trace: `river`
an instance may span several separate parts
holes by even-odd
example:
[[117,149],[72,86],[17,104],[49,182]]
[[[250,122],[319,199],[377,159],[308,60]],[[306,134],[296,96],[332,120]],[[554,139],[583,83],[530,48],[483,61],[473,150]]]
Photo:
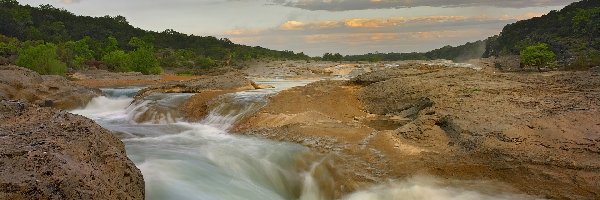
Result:
[[[105,96],[94,98],[85,109],[71,111],[92,119],[102,126],[114,132],[125,144],[128,156],[142,172],[146,185],[146,199],[169,199],[244,200],[248,199],[265,200],[289,199],[312,200],[324,200],[333,198],[332,187],[324,187],[332,178],[323,163],[324,157],[312,152],[306,147],[296,144],[272,141],[253,137],[230,134],[227,130],[242,117],[258,110],[267,103],[267,97],[288,88],[307,84],[311,81],[297,81],[269,80],[256,83],[272,85],[276,88],[234,93],[225,96],[218,106],[215,106],[204,120],[197,122],[190,122],[181,118],[178,112],[178,107],[193,94],[155,94],[148,97],[143,101],[132,104],[134,95],[142,88],[113,88],[103,89]],[[418,177],[400,181],[393,181],[345,196],[343,199],[355,200],[370,199],[532,199],[526,195],[488,193],[439,184],[439,180],[428,177]]]

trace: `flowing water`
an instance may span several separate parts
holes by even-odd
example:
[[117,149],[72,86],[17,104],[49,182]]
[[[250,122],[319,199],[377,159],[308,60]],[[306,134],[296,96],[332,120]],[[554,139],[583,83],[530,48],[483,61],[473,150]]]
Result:
[[[240,118],[258,110],[267,103],[268,96],[284,89],[309,83],[309,81],[260,81],[257,83],[273,85],[277,88],[235,93],[223,96],[205,119],[199,122],[187,122],[180,117],[177,109],[191,94],[154,94],[139,102],[133,103],[133,97],[140,88],[123,88],[103,89],[105,96],[93,99],[86,108],[71,112],[86,116],[118,135],[124,143],[129,157],[143,173],[146,184],[146,199],[205,199],[209,200],[246,199],[266,200],[273,199],[299,199],[306,200],[333,199],[333,188],[329,185],[333,179],[325,158],[300,145],[229,134],[228,129]],[[376,199],[525,199],[529,197],[518,195],[485,195],[481,193],[436,185],[430,178],[426,181],[410,180],[382,185],[346,196],[347,200]]]

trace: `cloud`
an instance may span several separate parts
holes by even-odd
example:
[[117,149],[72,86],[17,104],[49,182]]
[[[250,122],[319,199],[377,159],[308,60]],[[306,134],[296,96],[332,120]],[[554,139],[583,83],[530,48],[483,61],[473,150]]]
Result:
[[434,16],[412,17],[366,18],[353,18],[333,20],[318,20],[314,21],[290,20],[269,28],[257,29],[235,29],[227,32],[223,37],[228,37],[233,41],[253,46],[258,45],[273,49],[302,51],[310,55],[321,55],[325,52],[339,52],[345,54],[358,54],[378,51],[383,52],[401,52],[426,51],[446,45],[457,45],[486,38],[499,33],[504,25],[523,19],[540,16],[544,13],[531,13],[509,15],[487,16]]
[[66,4],[70,4],[77,3],[81,2],[81,0],[60,0],[61,3]]
[[470,7],[481,6],[502,7],[513,8],[534,7],[557,6],[566,5],[578,0],[270,0],[274,4],[309,10],[343,11],[352,10],[383,9],[398,8],[405,8],[426,6],[433,7]]
[[305,23],[297,21],[295,21],[291,20],[293,21],[288,21],[284,23],[280,26],[281,29],[286,30],[297,30],[304,29],[306,25]]
[[525,13],[520,15],[485,16],[435,16],[413,17],[400,17],[378,18],[354,18],[339,20],[330,20],[306,22],[293,20],[285,22],[279,26],[280,29],[290,31],[328,29],[338,29],[342,28],[353,29],[373,29],[391,27],[399,27],[405,25],[451,24],[464,23],[479,23],[487,21],[510,21],[519,20],[542,16],[545,13]]

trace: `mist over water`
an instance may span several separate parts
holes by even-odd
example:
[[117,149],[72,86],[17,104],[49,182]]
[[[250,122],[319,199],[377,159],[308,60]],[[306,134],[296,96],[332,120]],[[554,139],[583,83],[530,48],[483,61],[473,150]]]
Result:
[[[133,95],[142,88],[103,89],[105,96],[95,98],[83,109],[71,111],[90,118],[119,136],[125,144],[128,155],[144,175],[147,199],[229,199],[238,200],[255,199],[259,200],[278,199],[321,200],[333,199],[333,167],[327,156],[319,155],[300,145],[231,134],[227,131],[236,121],[258,110],[267,103],[268,97],[283,89],[306,84],[311,81],[263,81],[259,84],[271,84],[277,88],[242,92],[222,96],[220,102],[210,112],[208,117],[199,122],[187,122],[177,116],[177,108],[192,94],[158,94],[150,96],[139,102],[133,103]],[[399,199],[532,199],[528,196],[479,192],[458,187],[451,187],[431,178],[415,178],[408,180],[384,184],[353,193],[341,198],[346,200]],[[141,112],[147,114],[145,123],[136,122]]]
[[445,182],[439,179],[428,177],[418,176],[401,181],[396,181],[372,187],[346,196],[343,200],[421,200],[521,200],[538,199],[532,196],[516,194],[505,192],[501,189],[507,190],[504,186],[500,186],[489,182],[479,181],[457,181]]

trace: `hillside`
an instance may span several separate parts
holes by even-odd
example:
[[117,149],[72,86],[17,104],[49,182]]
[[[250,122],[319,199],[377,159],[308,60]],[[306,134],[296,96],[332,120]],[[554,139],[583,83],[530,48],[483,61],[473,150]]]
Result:
[[337,58],[341,60],[356,61],[360,60],[369,61],[426,60],[445,59],[459,62],[484,57],[515,55],[519,55],[521,50],[528,46],[539,43],[548,43],[552,50],[557,56],[558,64],[571,68],[586,68],[600,65],[600,0],[583,0],[572,4],[559,11],[553,11],[543,16],[521,21],[505,26],[500,34],[482,41],[478,41],[454,47],[448,46],[427,52],[399,53],[373,53],[361,55],[353,55]]
[[525,47],[540,42],[547,43],[557,55],[560,64],[567,65],[574,67],[588,67],[600,64],[600,1],[596,0],[583,0],[572,4],[559,11],[553,11],[543,16],[521,21],[505,26],[502,32],[498,36],[489,38],[484,57],[508,55],[518,55],[521,50]]
[[453,60],[458,62],[462,62],[471,59],[480,58],[484,53],[487,40],[479,40],[481,41],[471,42],[461,45],[455,47],[451,46],[447,46],[427,52],[421,53],[422,52],[404,53],[373,53],[361,55],[353,55],[345,56],[342,60],[353,61],[387,61],[410,60],[433,60],[440,59]]
[[[132,51],[139,47],[131,44],[132,38],[137,38],[148,47],[152,47],[153,51],[162,67],[210,67],[228,65],[234,62],[252,59],[272,58],[277,59],[308,59],[309,57],[302,53],[295,53],[291,51],[277,51],[259,47],[253,47],[235,44],[226,38],[218,38],[211,36],[197,36],[180,33],[170,29],[161,32],[147,31],[130,25],[126,18],[121,16],[106,16],[100,17],[78,16],[66,10],[47,5],[36,7],[21,5],[16,0],[0,0],[0,34],[8,37],[0,37],[0,56],[9,57],[18,51],[14,49],[25,47],[27,41],[42,41],[57,45],[59,49],[70,41],[82,41],[91,52],[90,55],[80,56],[86,61],[100,61],[109,52],[105,49],[112,45],[112,50],[117,49],[125,51]],[[61,60],[71,67],[76,67],[70,64],[71,60]]]

